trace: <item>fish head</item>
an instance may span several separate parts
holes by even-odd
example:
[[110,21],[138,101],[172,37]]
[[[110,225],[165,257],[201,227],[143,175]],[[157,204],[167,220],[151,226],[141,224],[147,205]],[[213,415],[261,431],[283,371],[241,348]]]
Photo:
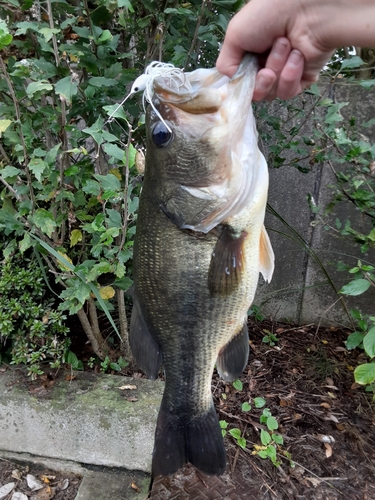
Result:
[[257,146],[257,136],[251,103],[257,69],[256,57],[246,55],[232,79],[220,74],[216,69],[199,69],[190,73],[167,72],[152,79],[151,105],[147,114],[147,141],[146,170],[152,175],[162,208],[179,227],[207,232],[225,219],[238,213],[249,201],[257,176],[256,172],[260,153]]

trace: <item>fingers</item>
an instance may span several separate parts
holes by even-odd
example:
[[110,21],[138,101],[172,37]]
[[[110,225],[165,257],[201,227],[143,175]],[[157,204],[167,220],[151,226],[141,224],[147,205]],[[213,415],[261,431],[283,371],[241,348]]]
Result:
[[265,67],[258,72],[253,98],[254,101],[267,100],[271,100],[277,97],[284,99],[289,99],[299,94],[305,87],[301,82],[302,77],[304,70],[305,61],[302,53],[298,50],[291,50],[291,44],[285,37],[276,39],[271,50],[266,62]]

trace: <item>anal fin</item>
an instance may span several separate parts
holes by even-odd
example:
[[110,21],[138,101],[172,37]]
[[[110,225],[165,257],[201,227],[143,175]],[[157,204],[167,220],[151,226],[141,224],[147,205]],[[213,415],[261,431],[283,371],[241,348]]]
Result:
[[259,269],[265,281],[269,282],[271,281],[274,269],[274,254],[270,240],[264,225],[262,227],[260,239],[259,258]]
[[214,297],[218,296],[225,297],[230,295],[237,289],[245,271],[245,259],[243,249],[243,244],[247,235],[247,231],[243,231],[237,236],[230,226],[224,226],[216,244],[211,260],[208,276],[208,285],[211,296]]
[[162,361],[162,354],[159,346],[152,336],[147,326],[138,300],[134,297],[133,309],[132,312],[130,326],[130,333],[129,337],[131,349],[139,368],[146,373],[147,377],[153,380],[157,378],[159,369]]
[[240,376],[248,362],[249,350],[249,338],[247,325],[246,322],[238,334],[233,337],[220,351],[216,362],[217,369],[221,377],[226,381],[231,382]]

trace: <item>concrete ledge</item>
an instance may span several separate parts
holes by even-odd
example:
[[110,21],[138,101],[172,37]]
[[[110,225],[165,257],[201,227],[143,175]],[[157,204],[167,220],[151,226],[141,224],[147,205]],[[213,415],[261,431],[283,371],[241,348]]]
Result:
[[[0,373],[0,450],[11,452],[22,453],[86,464],[98,465],[150,472],[155,426],[164,384],[159,381],[152,382],[144,379],[133,379],[117,376],[79,372],[75,380],[68,382],[62,378],[42,394],[31,393],[22,372],[17,371]],[[124,385],[136,386],[135,390],[129,389],[121,390],[117,388]]]

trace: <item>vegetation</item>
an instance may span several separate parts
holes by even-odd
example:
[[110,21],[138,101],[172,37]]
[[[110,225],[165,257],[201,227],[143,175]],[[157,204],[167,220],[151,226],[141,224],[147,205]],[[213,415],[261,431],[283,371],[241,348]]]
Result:
[[[112,366],[122,366],[129,358],[126,293],[132,285],[132,249],[141,179],[138,169],[144,147],[144,111],[138,96],[123,101],[131,84],[151,59],[162,59],[191,71],[199,66],[212,67],[231,15],[241,7],[242,0],[191,1],[186,3],[119,0],[98,0],[94,2],[7,0],[0,5],[0,208],[0,231],[6,238],[3,254],[6,270],[22,259],[32,259],[34,283],[46,283],[60,297],[59,312],[55,311],[54,327],[44,336],[62,335],[57,354],[46,339],[43,353],[56,364],[67,341],[61,311],[77,314],[103,371]],[[358,248],[357,267],[341,264],[341,269],[348,273],[348,284],[336,292],[342,297],[369,293],[374,286],[374,263],[365,260],[365,253],[375,245],[375,147],[363,133],[375,122],[359,123],[354,119],[343,119],[346,102],[336,102],[315,84],[299,102],[278,103],[278,111],[263,104],[256,107],[264,143],[268,145],[268,163],[275,168],[286,165],[308,172],[313,165],[325,163],[335,175],[333,202],[326,212],[310,199],[315,224],[320,224],[335,235],[353,240]],[[363,347],[370,361],[355,370],[356,381],[372,388],[375,378],[375,316],[365,317],[357,306],[350,312],[355,332],[348,340],[348,348]],[[335,54],[327,70],[332,79],[345,75],[346,81],[370,88],[375,84],[371,67],[363,62],[371,60],[372,52],[363,50],[360,56],[350,56],[346,47]],[[351,203],[368,222],[368,231],[359,230],[351,220],[337,220],[334,226],[329,221],[329,210],[342,203]],[[30,302],[22,306],[29,316],[44,294],[38,284]],[[104,312],[114,332],[106,336],[98,316]],[[27,346],[36,345],[30,333],[24,333]],[[71,365],[80,366],[71,354],[64,357]],[[115,307],[119,321],[114,323],[111,312]],[[260,321],[259,308],[252,306],[252,311]],[[304,124],[311,124],[309,135],[304,133]],[[25,360],[13,350],[14,360]],[[4,326],[0,334],[11,339]],[[49,305],[43,305],[42,322]],[[266,343],[278,341],[268,336]]]

